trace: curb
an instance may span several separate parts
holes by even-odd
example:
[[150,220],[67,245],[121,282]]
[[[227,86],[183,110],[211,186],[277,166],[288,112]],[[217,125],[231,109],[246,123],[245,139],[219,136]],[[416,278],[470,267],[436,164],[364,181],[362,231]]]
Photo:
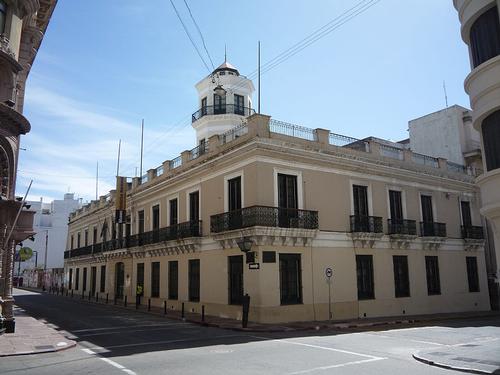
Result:
[[0,353],[0,357],[22,356],[36,354],[42,354],[49,353],[58,352],[72,348],[73,348],[78,344],[75,341],[67,339],[67,341],[69,341],[68,345],[60,347],[54,346],[52,348],[36,350],[26,351],[13,353],[5,354],[4,353]]
[[412,354],[412,357],[416,360],[425,364],[430,365],[436,367],[447,369],[458,371],[475,374],[494,374],[497,372],[486,371],[477,369],[455,366],[453,366],[449,364],[437,362],[421,357],[415,354]]

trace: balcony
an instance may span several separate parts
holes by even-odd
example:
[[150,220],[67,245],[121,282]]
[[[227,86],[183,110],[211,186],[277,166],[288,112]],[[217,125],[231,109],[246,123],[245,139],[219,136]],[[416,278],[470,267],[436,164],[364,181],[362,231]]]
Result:
[[253,206],[237,210],[211,216],[211,233],[218,233],[256,226],[282,228],[292,228],[313,230],[318,229],[318,212],[305,210],[262,206]]
[[251,108],[236,105],[232,104],[222,104],[224,105],[210,106],[203,107],[194,113],[192,115],[192,123],[196,122],[196,121],[205,116],[213,115],[232,114],[243,116],[247,117],[255,113],[255,110]]
[[420,222],[420,235],[423,237],[445,237],[447,236],[446,229],[446,224],[444,223],[432,222]]
[[396,219],[388,219],[388,235],[397,235],[416,236],[417,232],[416,225],[416,220]]
[[482,240],[484,239],[484,236],[483,227],[479,226],[461,226],[461,231],[462,237],[463,239]]
[[350,227],[351,233],[382,233],[383,229],[382,218],[373,216],[366,216],[350,215]]
[[131,248],[140,246],[151,245],[168,241],[178,240],[202,236],[202,221],[189,221],[160,229],[132,235],[121,238],[109,240],[102,243],[87,246],[65,251],[64,256],[65,259],[94,254],[110,251]]

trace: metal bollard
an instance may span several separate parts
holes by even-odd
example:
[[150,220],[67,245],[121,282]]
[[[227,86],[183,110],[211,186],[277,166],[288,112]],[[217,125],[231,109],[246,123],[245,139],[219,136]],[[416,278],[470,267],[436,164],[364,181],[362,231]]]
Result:
[[90,290],[89,293],[88,300],[91,301],[91,297],[92,295]]
[[115,306],[117,303],[117,298],[115,294],[114,296],[114,302],[113,302]]
[[67,288],[66,293],[66,297],[68,297],[69,290]]
[[152,299],[148,298],[148,311],[151,311],[151,300]]
[[98,293],[96,293],[96,302],[98,302]]
[[109,293],[106,293],[106,302],[104,303],[108,304],[108,301]]
[[124,307],[127,307],[127,295],[125,295],[124,298]]
[[72,288],[71,293],[71,297],[72,299],[74,295],[74,291]]
[[184,319],[185,315],[185,309],[184,302],[182,302],[181,313],[181,318]]
[[84,294],[84,291],[82,291],[81,297],[82,301],[85,297]]
[[242,326],[243,328],[247,328],[248,323],[248,319],[250,303],[250,296],[247,294],[246,293],[243,297],[242,312]]
[[201,321],[204,322],[205,322],[205,307],[206,306],[202,305],[202,310]]
[[167,313],[167,302],[165,299],[164,304],[164,315],[168,314]]

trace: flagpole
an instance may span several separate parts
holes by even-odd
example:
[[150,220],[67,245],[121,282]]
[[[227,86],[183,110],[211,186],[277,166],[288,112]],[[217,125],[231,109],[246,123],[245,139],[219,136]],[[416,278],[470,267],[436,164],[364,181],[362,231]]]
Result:
[[119,140],[118,151],[117,166],[117,170],[116,175],[118,178],[119,174],[120,159],[121,143],[121,139]]
[[144,119],[142,119],[141,132],[141,145],[140,162],[140,171],[139,178],[141,178],[141,182],[142,182],[142,178],[143,160],[143,144],[144,126]]

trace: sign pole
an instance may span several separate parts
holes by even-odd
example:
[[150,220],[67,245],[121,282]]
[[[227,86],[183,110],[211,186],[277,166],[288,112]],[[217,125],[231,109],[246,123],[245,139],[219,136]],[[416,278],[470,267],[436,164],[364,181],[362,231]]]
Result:
[[325,275],[327,279],[328,287],[328,305],[329,319],[328,319],[331,323],[332,318],[331,301],[331,279],[333,275],[333,270],[331,267],[327,267],[325,270]]

